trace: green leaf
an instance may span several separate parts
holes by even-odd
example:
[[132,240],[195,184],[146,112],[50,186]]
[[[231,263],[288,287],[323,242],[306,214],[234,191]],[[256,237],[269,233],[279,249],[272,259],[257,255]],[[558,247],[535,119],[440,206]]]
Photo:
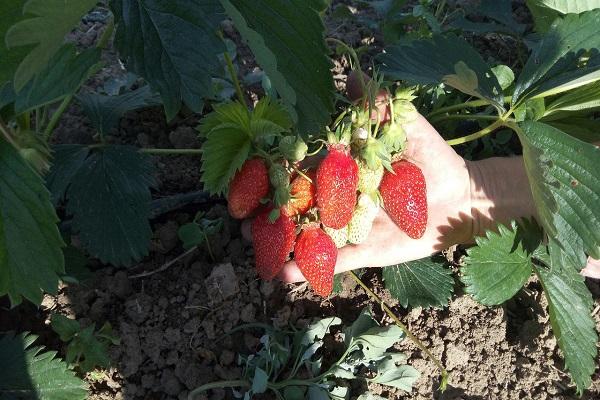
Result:
[[64,273],[64,262],[62,250],[63,242],[56,224],[58,220],[50,199],[50,194],[44,186],[41,177],[30,167],[13,146],[0,139],[0,296],[7,294],[13,305],[19,304],[24,297],[36,304],[41,304],[43,291],[57,293],[59,274]]
[[396,343],[403,340],[405,335],[403,331],[396,325],[390,325],[385,327],[377,326],[373,327],[360,335],[353,338],[353,346],[359,346],[362,356],[362,360],[366,363],[377,360],[384,356],[387,350]]
[[89,49],[79,54],[76,53],[75,45],[67,44],[60,48],[50,62],[43,70],[24,86],[22,90],[16,95],[15,104],[15,113],[19,114],[47,104],[53,103],[67,96],[76,93],[85,80],[99,69],[101,50],[96,48]]
[[211,132],[207,140],[203,145],[202,162],[202,181],[204,185],[204,189],[208,191],[212,194],[220,194],[225,192],[229,182],[232,178],[237,170],[239,170],[248,157],[250,152],[251,144],[251,139],[247,134],[240,130],[235,128],[221,128]]
[[15,336],[9,333],[0,337],[0,381],[0,398],[7,399],[13,399],[28,398],[42,400],[85,400],[87,396],[87,385],[75,375],[61,359],[55,358],[56,351],[42,352],[43,346],[30,347],[37,337],[26,333]]
[[317,132],[328,123],[333,110],[334,92],[333,78],[330,71],[331,63],[327,56],[327,49],[323,41],[324,27],[320,15],[314,7],[307,7],[305,0],[292,0],[283,2],[276,0],[259,0],[252,2],[237,0],[221,0],[226,12],[233,20],[236,27],[248,44],[264,71],[290,111],[294,111],[293,117],[299,131],[304,134]]
[[307,400],[330,400],[330,397],[328,391],[321,387],[316,385],[310,385],[308,389],[307,398]]
[[530,10],[534,18],[534,21],[537,32],[544,33],[549,29],[552,23],[559,15],[572,14],[577,14],[595,9],[600,8],[600,0],[579,0],[575,1],[571,0],[526,0],[526,3]]
[[454,280],[452,276],[452,272],[447,266],[447,262],[441,257],[431,257],[422,259],[383,268],[382,275],[386,287],[390,292],[394,298],[396,298],[403,307],[443,307],[447,305],[453,291],[454,285]]
[[509,228],[499,223],[498,232],[486,231],[486,237],[476,237],[477,246],[467,249],[468,256],[465,260],[466,266],[461,268],[462,275],[461,280],[466,286],[465,291],[470,294],[479,302],[486,305],[495,305],[500,304],[511,298],[520,290],[530,277],[532,272],[531,255],[542,241],[542,233],[540,227],[534,222],[524,221],[518,225],[514,220]]
[[99,331],[95,332],[95,324],[82,329],[78,321],[59,314],[53,314],[51,318],[51,325],[53,330],[60,335],[60,339],[64,342],[68,342],[66,353],[66,361],[71,364],[77,365],[80,371],[84,373],[91,371],[97,367],[108,368],[110,365],[110,360],[108,356],[108,348],[110,344],[118,344],[120,340],[112,334],[112,329],[109,323],[106,323]]
[[526,25],[517,23],[513,15],[512,8],[510,0],[481,0],[476,9],[477,16],[482,17],[486,17],[497,22],[484,23],[480,22],[473,22],[463,17],[451,22],[451,26],[467,31],[478,33],[489,33],[491,32],[504,33],[515,36],[521,35],[524,32]]
[[523,146],[524,161],[537,211],[541,224],[550,237],[556,239],[568,255],[578,260],[584,260],[583,250],[595,258],[600,258],[600,149],[590,144],[585,143],[551,126],[540,122],[529,121],[521,123],[517,132]]
[[[596,109],[600,107],[600,82],[594,82],[594,83],[572,90],[558,97],[552,101],[546,106],[543,118],[544,121],[552,120],[567,115],[565,112],[578,112],[584,110]],[[558,116],[553,115],[558,113]]]
[[61,279],[64,282],[79,284],[90,279],[93,275],[89,269],[87,268],[88,260],[81,250],[71,245],[68,245],[63,248],[63,252],[65,261],[65,272]]
[[310,345],[315,342],[323,339],[324,336],[328,333],[331,326],[338,325],[342,323],[341,319],[337,317],[327,317],[329,318],[324,318],[317,321],[308,326],[306,330],[303,334],[301,340],[301,344],[306,345]]
[[188,223],[181,226],[178,230],[178,237],[183,243],[182,245],[186,250],[196,246],[202,243],[205,239],[203,232],[199,225],[195,223]]
[[138,152],[136,148],[128,146],[106,146],[91,154],[73,176],[70,186],[67,190],[67,212],[73,216],[73,230],[78,233],[83,248],[103,262],[115,265],[127,265],[147,254],[152,232],[148,219],[150,208],[151,195],[149,188],[155,185],[153,174],[153,166],[150,158]]
[[266,372],[262,369],[256,366],[254,377],[252,383],[251,389],[253,394],[257,394],[266,392],[267,388],[268,380],[268,376]]
[[149,86],[145,86],[135,90],[114,96],[109,96],[93,93],[84,93],[77,96],[77,99],[82,106],[85,113],[96,130],[103,134],[107,134],[118,125],[120,119],[126,112],[142,108],[158,105],[160,104],[160,98],[152,93]]
[[285,386],[283,390],[283,398],[286,400],[305,400],[305,396],[306,388],[302,386]]
[[548,124],[578,139],[588,143],[600,143],[600,120],[586,118],[570,117],[568,118],[562,118],[559,120],[555,120],[547,121]]
[[128,69],[145,78],[153,89],[160,93],[168,120],[172,119],[180,109],[182,102],[194,112],[201,112],[204,97],[212,96],[212,87],[211,74],[215,75],[220,66],[217,56],[226,51],[225,45],[216,33],[220,22],[224,16],[218,2],[209,0],[112,0],[110,4],[117,26],[115,37],[115,44]]
[[413,367],[405,364],[406,356],[400,353],[390,353],[388,357],[378,363],[377,368],[377,375],[373,378],[369,379],[370,382],[377,383],[397,388],[410,393],[414,384],[420,376],[420,372]]
[[572,89],[596,81],[600,78],[600,55],[594,53],[584,66],[581,66],[583,56],[589,51],[600,47],[600,37],[597,33],[597,28],[600,23],[600,9],[579,15],[572,13],[563,19],[559,19],[553,23],[549,32],[543,36],[540,44],[534,48],[516,83],[512,99],[512,104],[516,105],[526,98],[543,97]]
[[551,264],[548,268],[541,266],[535,266],[534,269],[542,284],[547,299],[551,325],[565,359],[565,365],[577,387],[577,391],[580,395],[591,385],[591,376],[596,368],[596,364],[598,335],[595,329],[595,323],[590,313],[593,303],[592,297],[585,284],[584,278],[580,275],[559,247],[551,243],[549,247]]
[[492,71],[496,77],[502,89],[505,90],[513,83],[515,78],[514,73],[511,68],[505,65],[500,64],[491,68]]
[[[24,47],[8,50],[4,39],[7,31],[11,26],[25,18],[22,11],[26,0],[11,0],[0,2],[0,86],[9,81],[12,81],[14,74],[19,64],[26,55],[29,49]],[[0,108],[2,108],[1,101]]]
[[67,189],[76,173],[83,165],[89,154],[89,147],[80,145],[55,145],[53,148],[53,159],[54,161],[46,178],[46,184],[51,193],[54,206],[58,206],[60,202],[64,199]]
[[52,314],[51,319],[51,326],[54,331],[59,335],[61,341],[66,342],[72,339],[76,334],[80,332],[81,328],[78,321],[67,317],[61,314]]
[[503,103],[502,94],[502,89],[495,76],[477,51],[464,40],[454,35],[434,35],[432,40],[422,39],[390,46],[385,49],[385,53],[381,54],[377,58],[382,64],[381,70],[387,78],[407,80],[412,83],[423,84],[437,84],[443,82],[466,93],[489,101],[497,107],[502,108]]
[[21,91],[28,81],[43,70],[63,44],[65,35],[71,31],[75,25],[79,23],[83,15],[96,5],[97,0],[30,0],[23,6],[23,14],[28,14],[32,17],[21,21],[11,27],[6,34],[5,40],[9,48],[32,45],[33,47],[17,68],[14,77],[14,86],[17,92]]

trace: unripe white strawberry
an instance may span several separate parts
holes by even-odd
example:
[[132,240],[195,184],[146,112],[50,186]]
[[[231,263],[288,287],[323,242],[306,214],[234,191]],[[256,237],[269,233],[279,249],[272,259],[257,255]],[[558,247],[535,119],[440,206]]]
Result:
[[366,240],[372,228],[373,222],[379,211],[379,207],[377,198],[374,200],[372,196],[364,193],[359,196],[358,202],[350,222],[348,225],[348,241],[353,244],[360,244]]
[[340,229],[336,229],[325,226],[323,226],[324,231],[331,237],[337,248],[342,248],[347,244],[348,238],[348,225]]
[[368,194],[376,192],[382,179],[384,172],[384,168],[381,162],[375,170],[368,167],[368,165],[364,162],[359,162],[359,177],[358,190],[362,193],[368,193]]

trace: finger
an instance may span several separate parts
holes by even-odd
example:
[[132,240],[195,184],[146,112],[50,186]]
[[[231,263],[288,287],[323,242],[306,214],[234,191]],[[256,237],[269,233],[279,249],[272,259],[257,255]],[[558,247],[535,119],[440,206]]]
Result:
[[251,226],[251,220],[247,219],[243,221],[242,222],[241,227],[241,231],[242,235],[246,240],[250,242],[252,241]]

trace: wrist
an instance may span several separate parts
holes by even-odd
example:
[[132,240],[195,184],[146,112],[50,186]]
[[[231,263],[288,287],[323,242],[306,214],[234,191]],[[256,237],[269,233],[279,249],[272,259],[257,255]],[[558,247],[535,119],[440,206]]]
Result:
[[522,157],[496,157],[478,161],[466,161],[467,169],[469,171],[471,215],[473,219],[472,230],[472,236],[482,236],[486,230],[496,230],[498,223],[506,224],[515,219],[536,217],[536,213],[531,190]]

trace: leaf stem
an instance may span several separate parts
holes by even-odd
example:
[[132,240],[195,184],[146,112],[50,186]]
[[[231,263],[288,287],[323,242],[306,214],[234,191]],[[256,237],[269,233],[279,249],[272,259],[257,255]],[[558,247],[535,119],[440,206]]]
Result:
[[221,381],[209,383],[201,386],[191,391],[188,395],[188,400],[192,400],[199,394],[208,390],[219,388],[234,387],[251,387],[250,383],[246,380],[231,380],[229,381]]
[[203,153],[202,149],[179,149],[157,148],[139,148],[139,152],[146,154],[157,155],[199,155]]
[[353,271],[349,271],[351,276],[367,293],[374,301],[381,305],[382,308],[395,323],[418,348],[422,350],[441,372],[441,380],[439,389],[442,393],[446,388],[449,378],[449,374],[443,365],[417,337],[413,335],[394,313],[385,303],[385,302],[376,295]]
[[429,123],[433,124],[441,121],[448,120],[488,120],[494,121],[500,118],[496,115],[490,115],[468,114],[452,114],[450,115],[441,115],[430,119]]
[[238,99],[243,104],[246,109],[248,108],[240,83],[231,58],[227,50],[224,54],[224,58],[227,66],[228,71],[230,75],[235,88]]
[[69,95],[63,99],[57,110],[53,113],[51,118],[48,124],[45,129],[44,133],[45,141],[49,141],[54,130],[60,119],[60,118],[72,100],[74,95]]
[[[483,99],[474,100],[440,108],[429,113],[427,116],[428,119],[436,115],[445,113],[453,111],[461,110],[467,108],[473,108],[485,106],[490,105],[490,101]],[[503,99],[504,103],[510,103],[511,99],[511,96],[505,96]]]
[[505,124],[505,121],[502,119],[497,119],[494,123],[478,131],[468,135],[454,139],[446,140],[446,143],[453,146],[466,143],[480,138],[492,132],[496,129]]

